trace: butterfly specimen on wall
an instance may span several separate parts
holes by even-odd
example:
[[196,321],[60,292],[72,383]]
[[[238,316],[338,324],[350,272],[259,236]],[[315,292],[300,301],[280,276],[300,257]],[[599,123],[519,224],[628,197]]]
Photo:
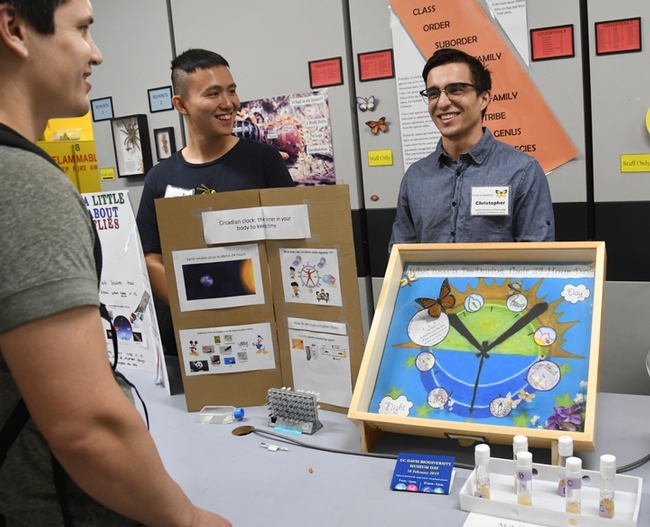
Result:
[[380,131],[387,132],[386,117],[382,117],[377,121],[367,121],[365,124],[370,127],[371,131],[373,135],[377,135]]
[[451,294],[451,290],[448,279],[445,279],[442,284],[440,289],[439,298],[435,299],[425,297],[417,298],[414,300],[425,309],[426,309],[429,315],[434,318],[438,318],[442,312],[446,312],[447,309],[451,309],[456,303],[455,297]]
[[356,101],[359,110],[364,112],[367,111],[374,111],[376,105],[375,101],[375,97],[371,95],[367,98],[359,96],[356,97]]

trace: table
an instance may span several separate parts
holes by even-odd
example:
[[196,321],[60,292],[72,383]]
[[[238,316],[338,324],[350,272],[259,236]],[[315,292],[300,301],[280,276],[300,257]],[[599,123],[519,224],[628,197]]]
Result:
[[[389,487],[395,463],[393,459],[337,454],[283,444],[278,440],[261,437],[255,434],[237,437],[230,432],[238,426],[249,425],[268,430],[266,407],[247,407],[245,420],[225,425],[200,425],[197,413],[187,413],[183,395],[168,396],[165,389],[154,384],[154,375],[148,372],[126,371],[126,375],[138,388],[148,407],[152,435],[168,471],[197,505],[225,516],[236,527],[250,526],[289,527],[346,527],[424,525],[462,527],[468,513],[459,508],[459,491],[469,474],[468,470],[458,468],[451,492],[448,496],[392,491]],[[621,467],[650,453],[650,396],[599,393],[597,405],[596,452],[579,454],[586,469],[597,470],[601,453],[615,454]],[[306,443],[360,453],[358,428],[345,415],[321,410],[319,416],[324,427],[312,436],[303,435],[295,437]],[[650,463],[626,474],[645,478],[639,525],[650,524]],[[261,442],[287,446],[289,451],[268,451]]]

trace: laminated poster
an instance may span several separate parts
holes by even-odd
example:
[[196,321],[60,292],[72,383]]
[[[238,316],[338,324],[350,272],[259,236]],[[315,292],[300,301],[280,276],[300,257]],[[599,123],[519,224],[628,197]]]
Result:
[[269,323],[247,325],[191,329],[178,331],[181,343],[182,357],[185,364],[185,372],[187,376],[211,374],[222,374],[270,369],[275,369],[275,356],[271,331],[271,327]]
[[263,304],[264,297],[259,250],[257,244],[178,251],[172,253],[180,307],[180,311],[191,311]]
[[349,407],[352,394],[349,342],[347,335],[340,335],[290,329],[289,334],[291,346],[291,361],[294,387],[298,390],[315,391],[319,393],[319,400],[325,403],[343,407]]
[[[102,246],[103,260],[102,275],[100,285],[100,301],[105,304],[112,319],[118,342],[118,366],[126,368],[157,372],[162,365],[162,347],[148,275],[128,191],[81,194],[98,233]],[[106,323],[106,342],[110,360],[113,361],[112,331]]]
[[282,270],[282,278],[285,302],[329,306],[342,306],[342,298],[339,283],[340,278],[337,249],[280,249],[280,255]]

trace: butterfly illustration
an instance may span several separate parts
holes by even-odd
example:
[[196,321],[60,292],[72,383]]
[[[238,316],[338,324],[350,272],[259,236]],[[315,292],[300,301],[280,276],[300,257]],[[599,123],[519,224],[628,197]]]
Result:
[[375,97],[371,95],[371,96],[367,98],[359,96],[356,97],[356,101],[359,110],[363,112],[368,111],[374,111],[376,106],[375,101]]
[[428,314],[432,317],[437,319],[442,313],[454,306],[456,302],[455,297],[451,294],[451,290],[448,279],[445,279],[442,284],[440,289],[439,298],[434,299],[424,297],[418,298],[414,300],[425,309],[427,309]]
[[411,271],[407,271],[409,272],[406,272],[404,277],[400,281],[400,286],[403,287],[409,285],[416,280],[417,280],[417,275],[413,272]]
[[370,127],[372,134],[377,135],[380,131],[387,132],[387,126],[385,122],[386,118],[382,117],[377,121],[367,121],[365,124]]
[[509,391],[505,398],[505,403],[509,405],[510,405],[511,409],[515,409],[520,404],[521,400],[522,399],[512,399],[512,395]]
[[506,189],[500,190],[496,189],[498,190],[495,190],[497,198],[498,197],[506,197],[508,190]]
[[516,279],[511,281],[507,284],[509,289],[509,296],[514,294],[521,293],[523,284],[523,281],[520,279]]
[[521,401],[530,402],[536,397],[536,394],[532,393],[533,394],[526,392],[523,388],[519,388],[519,398]]

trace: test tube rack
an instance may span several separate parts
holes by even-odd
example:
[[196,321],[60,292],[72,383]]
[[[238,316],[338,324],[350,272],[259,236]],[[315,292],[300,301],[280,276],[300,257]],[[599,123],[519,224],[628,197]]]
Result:
[[297,391],[292,391],[291,388],[272,388],[268,390],[267,399],[267,405],[269,413],[269,427],[280,428],[310,435],[314,433],[323,426],[318,417],[318,394],[313,392]]

